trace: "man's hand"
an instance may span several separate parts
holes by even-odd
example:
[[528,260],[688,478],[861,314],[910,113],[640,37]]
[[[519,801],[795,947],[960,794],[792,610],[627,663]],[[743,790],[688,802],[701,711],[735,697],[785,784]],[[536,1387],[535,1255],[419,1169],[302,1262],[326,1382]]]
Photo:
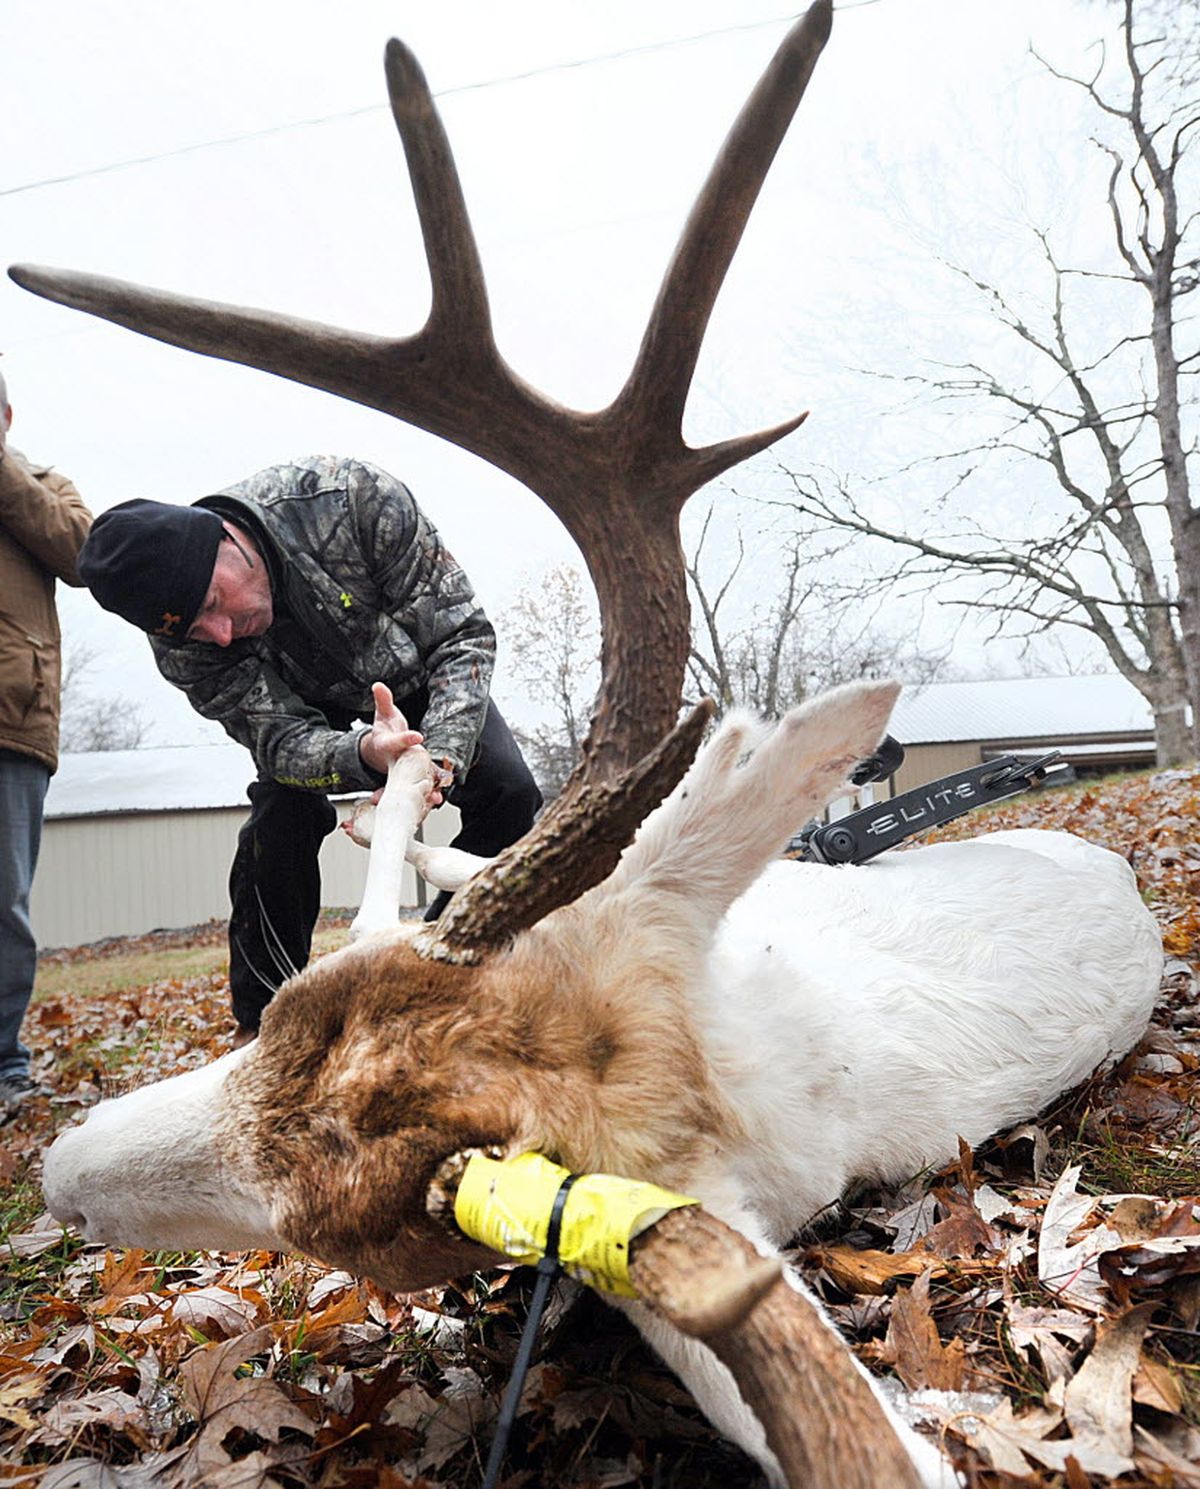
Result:
[[372,688],[375,705],[375,717],[372,726],[360,735],[358,744],[360,758],[365,765],[381,774],[386,774],[390,765],[406,750],[423,742],[423,734],[410,728],[395,704],[390,690],[384,683],[376,682]]
[[[378,681],[372,688],[375,705],[375,718],[372,726],[359,736],[359,756],[365,765],[381,774],[387,774],[390,766],[408,750],[423,743],[423,735],[418,731],[410,729],[404,717],[396,706],[390,688]],[[441,804],[444,796],[439,788],[438,771],[434,767],[433,778],[426,793],[427,806],[431,808]]]

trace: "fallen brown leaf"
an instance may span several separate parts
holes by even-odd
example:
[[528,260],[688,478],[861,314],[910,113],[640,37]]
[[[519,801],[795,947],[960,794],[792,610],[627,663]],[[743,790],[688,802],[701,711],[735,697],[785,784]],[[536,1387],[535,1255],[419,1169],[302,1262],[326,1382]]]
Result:
[[935,1277],[983,1272],[989,1270],[988,1263],[967,1260],[939,1261],[923,1250],[896,1253],[838,1245],[808,1248],[803,1255],[804,1263],[819,1265],[839,1287],[853,1294],[879,1295],[885,1292],[899,1279],[909,1277],[915,1278],[928,1271]]
[[102,1295],[93,1310],[99,1317],[118,1312],[130,1296],[145,1291],[145,1279],[141,1277],[145,1262],[146,1253],[142,1250],[132,1249],[119,1257],[111,1251],[105,1253],[104,1265],[99,1278]]
[[909,1290],[898,1293],[894,1301],[883,1356],[910,1390],[933,1389],[949,1391],[961,1391],[966,1376],[965,1347],[960,1338],[945,1346],[942,1342],[929,1307],[930,1271],[924,1271]]
[[1143,1355],[1140,1359],[1133,1383],[1132,1396],[1135,1403],[1172,1415],[1180,1413],[1183,1407],[1183,1395],[1178,1379],[1168,1367]]
[[1120,1474],[1132,1468],[1132,1382],[1140,1357],[1141,1343],[1153,1312],[1152,1305],[1141,1305],[1113,1321],[1098,1324],[1096,1344],[1066,1388],[1064,1398],[1065,1414],[1075,1442],[1083,1451],[1075,1454],[1082,1467],[1102,1457],[1109,1462],[1125,1461],[1126,1468],[1106,1468],[1109,1473]]
[[[236,1428],[277,1445],[284,1430],[290,1430],[312,1437],[317,1425],[269,1376],[238,1377],[235,1372],[244,1362],[271,1345],[272,1331],[269,1325],[191,1354],[178,1371],[187,1403],[200,1423],[200,1431],[190,1445],[186,1461],[188,1476],[215,1483],[220,1472],[236,1461],[240,1469],[247,1455],[237,1458],[226,1446],[226,1440]],[[258,1483],[260,1466],[264,1474],[280,1461],[278,1455],[258,1455],[246,1470],[250,1483]]]
[[1046,1205],[1038,1245],[1038,1276],[1045,1287],[1059,1300],[1098,1313],[1106,1313],[1112,1306],[1113,1300],[1101,1278],[1098,1259],[1104,1252],[1124,1244],[1119,1232],[1097,1223],[1075,1243],[1069,1238],[1086,1223],[1098,1206],[1096,1198],[1075,1192],[1081,1169],[1075,1165],[1065,1170],[1056,1184]]
[[32,1430],[36,1425],[35,1420],[25,1408],[25,1403],[37,1400],[43,1392],[43,1382],[40,1376],[30,1375],[9,1381],[0,1388],[0,1420],[6,1420],[26,1430]]
[[1058,1379],[1066,1380],[1073,1372],[1073,1353],[1066,1345],[1082,1346],[1090,1342],[1093,1336],[1094,1322],[1089,1316],[1072,1310],[1026,1306],[1011,1301],[1005,1311],[1009,1336],[1014,1346],[1019,1349],[1033,1349],[1041,1360],[1048,1385]]
[[221,1286],[211,1286],[177,1293],[169,1310],[173,1321],[204,1333],[228,1337],[241,1334],[269,1313],[268,1305],[260,1293],[249,1289],[237,1291]]

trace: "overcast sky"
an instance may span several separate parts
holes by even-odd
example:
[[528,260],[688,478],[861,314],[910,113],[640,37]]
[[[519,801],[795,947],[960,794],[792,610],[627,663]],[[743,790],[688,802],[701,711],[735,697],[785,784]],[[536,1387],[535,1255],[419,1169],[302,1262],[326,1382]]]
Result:
[[[379,332],[411,333],[423,322],[429,289],[401,151],[387,107],[381,57],[388,36],[403,37],[422,61],[451,137],[482,252],[501,351],[524,377],[567,405],[601,407],[623,383],[667,258],[722,137],[791,20],[766,0],[641,0],[327,4],[329,0],[59,0],[4,7],[0,226],[5,260],[58,265]],[[1069,205],[1078,163],[1055,146],[1076,107],[1027,54],[1029,43],[1073,67],[1103,22],[1102,9],[1069,0],[881,0],[838,10],[833,37],[771,174],[716,309],[684,428],[697,443],[749,431],[809,407],[813,418],[779,453],[843,466],[857,446],[878,448],[879,430],[864,427],[848,367],[877,339],[889,356],[918,343],[940,302],[930,299],[922,253],[938,234],[999,242],[988,218],[1003,194]],[[0,350],[15,412],[12,444],[70,474],[95,512],[135,495],[186,503],[274,462],[318,450],[372,459],[409,482],[495,613],[547,564],[574,556],[570,542],[532,494],[471,455],[387,417],[259,373],[170,348],[31,296],[5,279],[0,285]],[[83,595],[60,590],[65,630],[103,649],[103,686],[152,703],[157,744],[215,736],[153,672],[145,641]]]

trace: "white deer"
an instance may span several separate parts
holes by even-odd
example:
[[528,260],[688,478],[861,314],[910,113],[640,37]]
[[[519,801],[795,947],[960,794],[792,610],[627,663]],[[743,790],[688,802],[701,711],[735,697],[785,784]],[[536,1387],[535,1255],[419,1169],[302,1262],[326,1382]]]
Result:
[[[437,932],[398,923],[400,863],[427,808],[430,764],[419,747],[400,755],[378,810],[368,882],[355,942],[291,979],[267,1010],[258,1042],[207,1067],[103,1104],[49,1151],[44,1180],[51,1211],[93,1240],[159,1249],[186,1246],[297,1248],[403,1291],[441,1282],[495,1258],[426,1217],[425,1191],[444,1159],[471,1146],[544,1153],[574,1171],[623,1173],[690,1194],[765,1253],[777,1250],[853,1179],[898,1181],[1031,1114],[1136,1043],[1154,1006],[1162,963],[1159,935],[1124,859],[1066,834],[1024,830],[890,854],[864,867],[830,867],[776,859],[789,834],[842,790],[853,765],[879,743],[896,690],[889,684],[857,684],[794,710],[772,729],[738,718],[725,723],[669,798],[650,816],[609,876],[477,967],[422,960],[412,942]],[[719,1427],[782,1478],[759,1425],[709,1351],[636,1303],[630,1313]]]

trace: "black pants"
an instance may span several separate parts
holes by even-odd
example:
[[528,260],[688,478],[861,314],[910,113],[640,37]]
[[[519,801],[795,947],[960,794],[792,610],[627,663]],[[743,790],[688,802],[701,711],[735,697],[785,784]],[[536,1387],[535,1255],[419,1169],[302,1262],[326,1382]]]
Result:
[[[270,778],[259,778],[248,789],[252,812],[240,832],[230,876],[230,980],[233,1011],[240,1026],[257,1030],[263,1009],[285,979],[308,963],[313,929],[319,913],[321,888],[318,855],[323,840],[337,825],[337,812],[325,795],[284,786]],[[475,759],[465,778],[454,785],[448,799],[461,811],[462,827],[453,846],[490,858],[527,832],[541,803],[540,793],[502,715],[490,700]],[[426,698],[417,695],[397,702],[408,721],[419,728]],[[436,918],[450,897],[443,892],[433,901],[425,918]]]

